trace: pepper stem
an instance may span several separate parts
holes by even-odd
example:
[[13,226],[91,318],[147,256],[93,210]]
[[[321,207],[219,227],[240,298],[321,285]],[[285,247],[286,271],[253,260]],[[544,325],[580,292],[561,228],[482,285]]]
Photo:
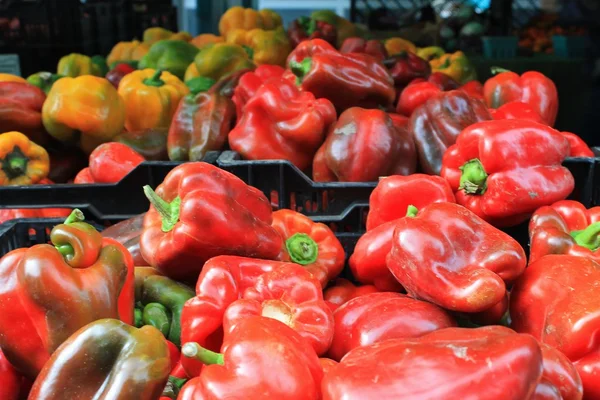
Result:
[[407,212],[406,217],[416,217],[418,211],[417,207],[413,206],[414,205],[409,205],[407,208]]
[[[79,209],[75,208],[71,213],[65,220],[63,224],[68,225],[79,222],[83,222],[85,220],[83,212]],[[67,243],[68,244],[62,244],[55,246],[58,251],[64,258],[68,260],[75,255],[75,251],[72,245]]]
[[571,232],[571,235],[577,244],[578,245],[594,251],[600,248],[600,222],[596,222],[589,225],[586,229],[579,231],[575,231]]
[[63,244],[61,245],[54,246],[58,251],[64,258],[68,259],[74,255],[74,248],[69,244]]
[[164,233],[171,231],[179,220],[181,204],[181,198],[178,196],[173,200],[170,203],[159,197],[149,185],[143,187],[144,193],[150,202],[161,216],[162,218],[162,230]]
[[318,245],[309,235],[301,233],[297,233],[286,240],[285,245],[291,260],[296,263],[302,265],[308,265],[314,263],[318,257]]
[[67,225],[77,222],[82,222],[85,220],[83,212],[79,209],[78,210],[77,208],[72,211],[70,215],[65,219],[64,224]]
[[299,63],[295,61],[290,61],[290,68],[292,72],[297,77],[296,82],[299,85],[304,77],[310,70],[312,66],[312,60],[309,56]]
[[25,158],[19,157],[12,157],[9,161],[8,166],[15,176],[18,176],[24,174],[26,170],[27,166],[27,161]]
[[480,160],[478,159],[474,159],[467,162],[459,168],[462,172],[459,183],[459,190],[464,190],[466,194],[473,194],[480,195],[484,194],[487,188],[487,178],[488,176]]
[[188,342],[183,345],[182,350],[182,355],[188,358],[192,358],[197,360],[201,362],[206,365],[211,365],[215,364],[222,365],[224,364],[224,358],[223,354],[214,352],[209,350],[202,347],[196,342]]
[[152,77],[144,79],[143,83],[148,86],[159,87],[163,86],[165,83],[164,81],[160,79],[161,75],[164,72],[160,69],[159,69],[155,71],[155,72],[152,76]]
[[492,66],[491,69],[491,73],[494,75],[501,73],[507,72],[511,72],[510,70],[500,67],[496,66]]

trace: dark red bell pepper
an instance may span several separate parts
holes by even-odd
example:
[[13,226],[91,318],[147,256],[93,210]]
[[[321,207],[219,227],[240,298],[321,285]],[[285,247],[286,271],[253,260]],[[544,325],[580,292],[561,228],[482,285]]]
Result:
[[[181,336],[182,342],[195,342],[211,350],[219,350],[222,343],[223,331],[222,327],[224,314],[228,306],[235,301],[241,298],[245,290],[255,284],[260,275],[288,264],[283,262],[231,256],[220,256],[210,259],[204,266],[196,285],[196,296],[185,303],[182,313],[182,323]],[[191,377],[199,375],[202,364],[192,359],[183,357],[182,364],[187,374]]]
[[309,92],[301,91],[292,83],[284,79],[272,79],[264,84],[249,101],[245,104],[242,116],[235,127],[229,134],[229,144],[231,148],[241,154],[244,158],[252,160],[277,159],[283,159],[288,160],[301,169],[305,169],[309,167],[314,155],[324,139],[328,128],[335,120],[336,114],[333,105],[326,99],[317,99]]
[[428,174],[440,174],[442,166],[442,158],[449,147],[454,144],[461,131],[474,123],[492,119],[486,106],[480,101],[471,97],[460,91],[451,91],[436,94],[413,112],[409,125],[409,130],[412,134],[418,151],[421,169]]
[[148,263],[173,279],[187,281],[195,281],[200,273],[205,262],[211,258],[220,255],[236,255],[263,258],[276,258],[282,249],[282,239],[275,229],[271,227],[272,217],[271,205],[262,192],[245,184],[241,179],[213,165],[202,162],[190,162],[181,165],[172,170],[154,192],[149,186],[144,186],[144,192],[151,202],[151,206],[144,219],[144,226],[140,241],[141,254]]
[[568,139],[570,147],[569,157],[595,157],[595,155],[591,148],[577,135],[573,133],[569,132],[561,132],[562,135]]
[[351,107],[373,108],[390,106],[395,101],[395,91],[392,78],[382,64],[372,57],[364,54],[345,54],[330,52],[320,52],[310,57],[306,57],[297,62],[292,60],[288,64],[302,90],[313,93],[316,98],[325,98],[331,101],[339,114]]
[[379,292],[375,286],[369,285],[356,286],[351,282],[343,278],[339,278],[334,281],[332,286],[328,287],[324,292],[324,300],[329,303],[330,308],[334,311],[342,305],[355,298],[364,295]]
[[168,129],[164,128],[151,128],[144,130],[125,132],[115,137],[113,141],[125,144],[133,149],[148,161],[165,161],[169,159],[168,157],[167,144]]
[[384,60],[384,64],[388,69],[394,81],[395,87],[399,89],[403,88],[411,83],[416,78],[428,79],[431,74],[431,67],[427,60],[422,59],[412,52],[404,51],[403,52],[393,55]]
[[[103,238],[104,237],[112,238],[120,243],[129,251],[133,258],[134,266],[144,266],[148,264],[140,254],[139,241],[142,230],[145,213],[139,215],[120,222],[110,226],[102,231]],[[155,270],[157,274],[159,272]]]
[[379,61],[385,60],[388,56],[387,51],[384,45],[381,41],[377,40],[368,40],[358,37],[350,37],[346,38],[339,49],[340,53],[354,53],[365,54],[369,55],[373,57]]
[[433,304],[411,298],[403,294],[386,292],[363,295],[353,299],[340,307],[334,312],[335,328],[332,344],[328,354],[334,360],[340,360],[351,350],[392,339],[401,338],[415,338],[439,329],[456,326],[455,322],[449,314]]
[[543,124],[546,124],[538,112],[530,104],[517,101],[504,104],[496,109],[492,108],[489,109],[491,115],[494,120],[517,119],[524,119],[529,120]]
[[535,400],[550,399],[555,398],[559,400],[581,400],[583,397],[583,388],[581,379],[575,367],[567,357],[556,348],[540,342],[543,361],[543,372],[541,380],[537,387],[542,386],[543,390],[536,390],[536,394],[552,395],[553,392],[559,395],[555,397],[544,397],[542,396],[534,397]]
[[517,280],[511,292],[510,305],[511,327],[518,332],[527,333],[560,351],[572,361],[579,372],[583,385],[585,399],[600,399],[600,381],[596,378],[600,372],[600,354],[595,340],[600,330],[600,299],[597,295],[597,286],[600,279],[600,264],[589,258],[566,255],[547,255],[530,264],[521,278]]
[[340,363],[325,376],[322,384],[323,400],[355,399],[404,400],[470,399],[491,400],[530,400],[542,375],[542,354],[537,341],[529,335],[518,334],[507,328],[499,326],[491,326],[476,329],[450,328],[439,330],[417,338],[403,339],[392,339],[353,350]]
[[314,39],[320,39],[324,40],[333,46],[335,46],[337,42],[337,28],[333,25],[324,21],[319,21],[306,16],[303,16],[291,22],[287,32],[292,48],[296,48],[301,42]]
[[500,73],[486,81],[484,85],[484,96],[486,104],[491,108],[498,108],[504,104],[516,101],[527,103],[533,107],[543,119],[547,125],[553,126],[557,115],[558,107],[558,95],[556,87],[553,81],[541,73],[533,71],[526,72],[520,76],[516,73],[500,69],[494,69]]
[[127,75],[137,70],[130,65],[126,63],[118,63],[106,74],[106,78],[114,87],[118,89],[120,81]]
[[441,175],[448,180],[455,193],[457,201],[485,220],[497,226],[513,226],[526,220],[538,208],[566,198],[574,189],[574,179],[570,171],[561,164],[569,153],[569,143],[561,133],[545,125],[525,120],[484,121],[470,126],[461,132],[455,144],[447,150],[444,156]]
[[19,400],[21,397],[21,386],[24,378],[21,375],[10,363],[6,358],[0,348],[0,398],[4,400]]
[[286,62],[287,67],[289,68],[291,63],[294,62],[299,63],[304,59],[322,53],[331,53],[336,54],[338,52],[335,47],[326,41],[322,39],[314,39],[301,42],[289,55]]
[[324,143],[319,150],[313,162],[313,179],[318,182],[334,180],[345,182],[361,182],[376,181],[380,176],[397,175],[409,175],[416,171],[416,153],[413,141],[405,127],[396,125],[395,120],[382,110],[353,107],[342,113],[336,123],[331,129]]
[[424,82],[411,83],[407,87],[403,89],[399,97],[396,109],[397,113],[410,117],[414,111],[428,100],[438,94],[442,92],[439,87],[432,83],[424,81]]
[[281,78],[286,70],[278,65],[269,65],[267,64],[259,66],[253,71],[246,72],[241,76],[237,85],[234,90],[234,93],[232,99],[236,107],[237,121],[241,118],[244,106],[256,93],[261,86],[267,81],[273,78]]
[[428,82],[432,83],[437,86],[440,90],[445,91],[457,90],[461,87],[460,83],[448,75],[441,72],[432,72],[427,79]]
[[185,384],[179,395],[178,400],[223,399],[238,399],[253,400],[272,399],[301,400],[317,400],[321,398],[321,384],[323,372],[319,359],[309,343],[291,328],[274,319],[254,316],[240,321],[231,332],[226,332],[221,355],[202,348],[196,343],[186,343],[182,349],[183,356],[195,358],[206,365],[199,377],[192,379]]
[[28,83],[14,82],[0,82],[0,132],[18,131],[24,134],[31,140],[40,146],[49,143],[50,137],[43,126],[41,110],[46,98],[45,93],[39,88]]
[[474,313],[486,311],[504,299],[507,285],[515,281],[522,273],[526,266],[526,255],[518,242],[505,233],[486,223],[476,215],[460,205],[452,203],[433,203],[421,209],[415,217],[397,220],[393,238],[392,250],[388,256],[387,265],[391,272],[411,296],[428,301],[450,310],[468,313]]
[[458,91],[459,90],[464,92],[470,96],[478,99],[479,100],[484,101],[483,90],[483,85],[478,81],[474,80],[469,82],[468,82],[459,87]]
[[600,207],[593,207],[588,210],[581,203],[570,200],[563,200],[548,206],[541,207],[535,211],[529,223],[530,251],[530,263],[534,262],[544,256],[550,254],[565,254],[590,258],[600,262],[600,252],[597,251],[600,246]]
[[323,355],[330,347],[334,332],[334,322],[333,313],[323,298],[321,283],[309,272],[300,265],[294,264],[286,264],[262,275],[258,278],[253,286],[245,290],[241,299],[234,302],[227,308],[223,320],[223,329],[226,335],[234,330],[237,324],[251,316],[261,316],[278,320],[298,332],[310,345],[318,355]]
[[127,175],[140,164],[145,161],[143,157],[130,147],[124,144],[115,142],[111,142],[102,144],[94,149],[89,158],[89,170],[94,183],[114,183],[118,182]]

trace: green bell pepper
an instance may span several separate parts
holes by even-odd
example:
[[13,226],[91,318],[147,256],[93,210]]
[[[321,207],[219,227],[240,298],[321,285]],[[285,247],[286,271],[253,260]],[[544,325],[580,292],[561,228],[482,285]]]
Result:
[[178,40],[162,40],[153,44],[148,52],[140,61],[138,65],[140,69],[148,68],[166,70],[183,80],[187,67],[193,62],[195,57],[199,50],[196,46],[186,42]]

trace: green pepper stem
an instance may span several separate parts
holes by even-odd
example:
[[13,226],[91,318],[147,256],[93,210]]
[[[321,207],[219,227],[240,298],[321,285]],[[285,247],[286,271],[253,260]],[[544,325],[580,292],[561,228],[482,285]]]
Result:
[[488,176],[480,160],[478,159],[474,159],[467,162],[459,168],[462,172],[459,183],[459,190],[464,190],[466,194],[473,194],[480,195],[484,194],[487,188],[487,178]]
[[55,246],[55,247],[61,255],[67,259],[73,256],[75,252],[74,253],[74,248],[69,244],[61,244],[63,245],[59,245]]
[[201,362],[206,365],[211,365],[215,364],[222,365],[224,364],[224,358],[223,354],[214,352],[209,350],[202,347],[196,342],[188,342],[183,345],[182,350],[182,355],[188,358],[192,358],[197,360]]
[[152,77],[144,79],[143,83],[148,86],[159,87],[163,86],[165,83],[164,81],[160,79],[161,75],[164,72],[160,69],[159,69],[155,71],[155,72],[152,76]]
[[27,159],[26,159],[22,157],[12,157],[9,161],[8,166],[14,175],[18,176],[24,174],[27,168]]
[[413,205],[409,205],[407,208],[406,218],[407,217],[416,217],[416,216],[418,212],[418,208]]
[[[63,224],[68,225],[79,222],[83,222],[85,220],[83,212],[79,209],[75,208],[71,213],[65,220]],[[72,245],[67,243],[68,244],[62,244],[55,246],[58,251],[64,258],[68,260],[75,255],[75,251]]]
[[577,231],[571,232],[571,235],[577,244],[578,245],[594,251],[600,248],[600,222],[595,222],[590,225],[585,229],[581,231]]
[[76,222],[83,222],[85,219],[83,212],[79,209],[75,208],[71,213],[66,219],[64,222],[65,226]]
[[170,203],[159,197],[149,185],[143,187],[144,193],[150,202],[161,216],[162,218],[162,230],[164,233],[171,231],[179,220],[181,204],[181,198],[178,196]]
[[297,77],[296,84],[300,84],[305,75],[309,72],[312,66],[312,60],[309,56],[299,63],[295,61],[291,61],[289,66],[292,72]]
[[491,69],[491,73],[494,75],[501,73],[507,72],[511,72],[510,70],[500,67],[496,66],[492,66]]
[[302,265],[308,265],[314,263],[318,257],[318,245],[309,235],[301,233],[297,233],[286,240],[285,245],[291,260],[295,263]]

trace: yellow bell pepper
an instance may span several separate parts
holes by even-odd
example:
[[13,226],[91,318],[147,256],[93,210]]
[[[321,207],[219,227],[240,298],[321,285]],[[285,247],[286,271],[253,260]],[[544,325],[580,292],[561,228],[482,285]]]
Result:
[[4,73],[0,73],[0,82],[12,82],[27,83],[26,79],[16,75]]
[[163,40],[167,40],[171,38],[175,33],[169,30],[159,27],[152,27],[145,30],[143,34],[143,42],[150,46],[154,43]]
[[267,64],[285,66],[286,60],[292,49],[286,33],[282,26],[274,30],[253,29],[248,31],[239,29],[234,30],[229,33],[226,38],[227,43],[230,43],[249,47],[253,53],[252,60],[257,65]]
[[185,72],[184,77],[184,82],[190,81],[189,80],[200,76],[200,74],[194,62],[192,62],[188,67]]
[[138,61],[148,52],[150,47],[145,43],[135,40],[129,42],[121,42],[116,44],[113,48],[109,54],[107,58],[107,64],[110,66],[118,62],[125,62]]
[[75,77],[85,75],[104,76],[104,72],[102,69],[107,67],[102,67],[93,61],[92,58],[81,54],[73,53],[60,58],[57,68],[57,74],[60,75],[70,77]]
[[79,142],[80,147],[86,152],[90,152],[99,144],[110,141],[117,135],[122,133],[125,121],[125,104],[112,84],[106,79],[89,75],[74,78],[64,77],[55,82],[47,97],[42,109],[42,118],[43,124],[49,134],[61,142]]
[[217,80],[233,72],[246,68],[253,68],[254,65],[250,59],[247,51],[239,45],[226,43],[218,43],[204,46],[195,57],[194,62],[199,76],[210,78]]
[[416,53],[417,49],[415,45],[411,42],[407,40],[397,37],[386,39],[384,45],[389,55],[394,55],[406,51]]
[[190,43],[199,48],[201,48],[209,44],[216,43],[220,43],[225,41],[223,37],[212,34],[200,34],[191,40]]
[[237,6],[228,9],[222,16],[219,22],[219,29],[220,35],[225,37],[230,32],[236,29],[251,30],[256,28],[268,30],[272,30],[282,25],[282,20],[280,15],[271,10],[265,9],[257,11],[253,9]]
[[45,149],[32,141],[25,135],[19,132],[13,131],[0,134],[0,164],[3,166],[0,169],[0,186],[9,185],[24,185],[35,184],[48,176],[50,164],[49,156]]
[[436,46],[430,46],[429,47],[421,48],[417,49],[416,53],[419,57],[429,61],[433,59],[439,58],[445,54],[446,54],[445,50],[443,48]]
[[150,69],[145,69],[130,73],[123,78],[119,85],[118,92],[125,102],[126,112],[125,128],[129,131],[138,131],[155,128],[168,129],[174,114],[182,97],[189,93],[188,87],[174,75],[166,71]]
[[451,54],[445,54],[438,58],[430,60],[430,65],[433,72],[441,72],[451,77],[460,83],[463,84],[469,81],[476,80],[477,78],[475,69],[466,56],[462,51],[458,51]]

